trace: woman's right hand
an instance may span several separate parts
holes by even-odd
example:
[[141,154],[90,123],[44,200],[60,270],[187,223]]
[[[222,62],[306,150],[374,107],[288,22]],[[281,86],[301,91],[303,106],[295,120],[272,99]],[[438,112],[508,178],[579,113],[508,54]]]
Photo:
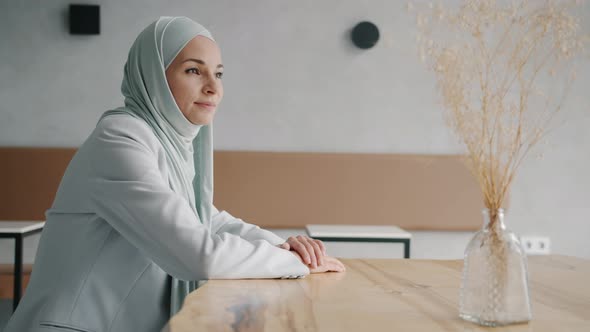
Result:
[[[333,257],[329,256],[324,256],[323,263],[322,265],[318,265],[316,268],[312,268],[308,265],[309,270],[310,268],[310,273],[314,273],[335,272],[344,272],[346,269],[343,263],[337,259]],[[298,253],[294,251],[289,251],[292,253],[303,263],[303,259],[301,257]]]
[[320,265],[319,265],[314,269],[310,269],[310,273],[336,272],[345,272],[346,268],[345,268],[344,264],[337,259],[333,257],[328,256],[324,256],[324,264]]

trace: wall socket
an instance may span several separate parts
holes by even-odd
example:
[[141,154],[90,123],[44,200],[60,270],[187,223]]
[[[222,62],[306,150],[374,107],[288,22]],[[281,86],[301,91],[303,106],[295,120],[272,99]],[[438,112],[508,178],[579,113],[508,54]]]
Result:
[[520,241],[527,255],[546,255],[550,254],[550,238],[541,236],[521,236]]

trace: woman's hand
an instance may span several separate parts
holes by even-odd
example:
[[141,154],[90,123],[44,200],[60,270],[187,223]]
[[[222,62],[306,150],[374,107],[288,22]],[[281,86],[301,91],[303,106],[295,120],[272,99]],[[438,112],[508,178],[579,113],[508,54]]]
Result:
[[303,263],[307,265],[312,269],[315,269],[319,266],[325,265],[324,258],[326,254],[326,250],[322,241],[313,239],[306,236],[299,235],[301,236],[289,237],[286,242],[278,246],[278,247],[296,252],[301,258]]
[[[333,257],[327,256],[323,256],[323,264],[320,265],[314,268],[310,268],[310,273],[336,272],[344,272],[346,269],[343,263],[337,259]],[[302,257],[295,251],[289,251],[292,253],[301,261],[303,262]]]
[[[346,269],[344,265],[338,259],[326,255],[326,250],[324,245],[321,240],[316,240],[303,236],[296,237],[291,237],[284,243],[276,246],[289,251],[296,256],[302,263],[307,265],[310,269],[310,273],[337,272],[344,272]],[[308,260],[306,261],[303,255],[307,254]],[[308,252],[311,245],[312,253]],[[316,266],[313,265],[315,258]],[[321,253],[320,257],[316,256]],[[296,247],[300,250],[295,250]]]
[[343,263],[341,262],[337,259],[333,257],[328,256],[324,256],[323,259],[324,263],[315,268],[310,268],[310,273],[336,272],[344,272],[346,269]]

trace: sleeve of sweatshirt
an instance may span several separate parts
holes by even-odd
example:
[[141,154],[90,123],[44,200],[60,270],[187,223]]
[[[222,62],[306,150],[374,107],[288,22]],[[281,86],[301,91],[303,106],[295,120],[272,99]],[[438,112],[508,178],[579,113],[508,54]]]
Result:
[[97,213],[129,241],[141,250],[165,271],[176,278],[186,280],[256,278],[290,278],[299,277],[309,274],[309,269],[288,251],[278,248],[264,236],[248,236],[248,240],[230,232],[214,232],[200,222],[186,199],[171,190],[166,180],[162,178],[158,168],[156,155],[149,143],[145,144],[153,134],[149,128],[138,127],[119,129],[115,126],[104,126],[96,131],[93,143],[92,157],[93,171],[89,179],[90,196]]
[[263,229],[256,225],[248,223],[239,218],[234,217],[226,211],[220,211],[215,207],[213,207],[212,224],[211,228],[212,232],[217,234],[230,233],[241,237],[249,241],[264,240],[276,246],[285,242],[285,240],[270,231]]

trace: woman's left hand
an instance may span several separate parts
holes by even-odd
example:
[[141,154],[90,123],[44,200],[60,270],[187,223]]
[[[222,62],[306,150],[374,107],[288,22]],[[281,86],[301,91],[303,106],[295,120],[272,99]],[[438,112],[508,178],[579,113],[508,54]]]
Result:
[[324,245],[322,241],[313,239],[306,236],[299,235],[295,237],[289,237],[286,242],[277,246],[287,250],[292,250],[298,253],[302,258],[304,263],[308,265],[313,269],[315,269],[319,266],[324,265],[324,257],[326,254],[326,250]]

